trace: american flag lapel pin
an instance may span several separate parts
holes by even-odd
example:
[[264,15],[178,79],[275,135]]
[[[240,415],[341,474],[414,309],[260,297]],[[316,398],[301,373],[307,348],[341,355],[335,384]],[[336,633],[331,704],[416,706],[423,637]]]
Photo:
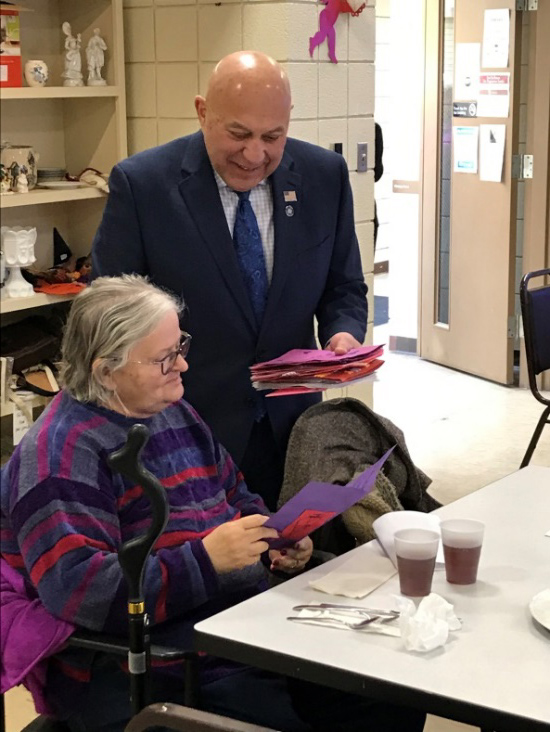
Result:
[[285,203],[287,203],[296,202],[297,200],[296,192],[292,190],[293,191],[284,191],[284,199]]

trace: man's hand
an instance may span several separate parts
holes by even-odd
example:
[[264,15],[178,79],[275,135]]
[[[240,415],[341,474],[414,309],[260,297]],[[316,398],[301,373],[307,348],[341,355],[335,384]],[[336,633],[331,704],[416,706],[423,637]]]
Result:
[[271,565],[270,569],[290,573],[294,573],[303,569],[311,557],[313,546],[311,539],[306,537],[288,549],[278,550],[270,550],[269,557],[271,561]]
[[263,528],[263,524],[267,521],[268,517],[260,514],[256,514],[233,521],[227,522],[217,527],[209,534],[203,538],[203,544],[216,571],[221,574],[240,569],[258,562],[261,554],[268,549],[267,538],[278,538],[278,533],[275,529]]
[[357,341],[350,333],[344,332],[339,332],[332,336],[332,337],[327,345],[327,350],[332,350],[335,354],[340,355],[346,354],[350,350],[354,348],[359,348],[363,345]]

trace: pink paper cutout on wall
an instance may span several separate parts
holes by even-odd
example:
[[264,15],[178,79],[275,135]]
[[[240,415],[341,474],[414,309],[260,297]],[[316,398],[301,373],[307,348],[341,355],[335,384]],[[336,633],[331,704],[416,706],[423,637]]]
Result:
[[327,6],[321,12],[319,18],[319,31],[309,39],[309,52],[311,58],[316,47],[320,45],[326,38],[327,42],[329,59],[334,63],[338,63],[335,53],[335,43],[336,39],[334,26],[340,13],[350,13],[355,17],[359,15],[366,6],[366,2],[361,2],[361,0],[332,0],[322,0],[320,1]]

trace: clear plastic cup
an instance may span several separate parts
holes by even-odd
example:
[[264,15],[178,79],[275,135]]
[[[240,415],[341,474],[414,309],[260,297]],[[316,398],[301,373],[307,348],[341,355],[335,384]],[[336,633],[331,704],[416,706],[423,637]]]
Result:
[[403,529],[396,532],[394,536],[395,548],[400,585],[400,590],[403,595],[414,597],[423,597],[430,594],[434,569],[439,542],[439,536],[436,532],[424,529]]
[[446,578],[449,583],[464,585],[476,583],[479,562],[484,533],[484,524],[480,521],[468,519],[449,519],[441,522],[440,526],[445,560]]

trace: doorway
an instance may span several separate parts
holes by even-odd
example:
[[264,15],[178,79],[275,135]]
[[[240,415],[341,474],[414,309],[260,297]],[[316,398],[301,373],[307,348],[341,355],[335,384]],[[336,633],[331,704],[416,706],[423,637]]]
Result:
[[[382,123],[384,134],[384,178],[375,186],[380,227],[375,259],[375,326],[389,317],[385,339],[390,349],[418,353],[424,358],[501,383],[513,384],[521,341],[518,294],[521,273],[549,265],[548,193],[550,105],[547,80],[550,76],[550,51],[542,39],[550,37],[550,0],[539,0],[537,12],[516,12],[516,2],[497,0],[445,0],[439,3],[422,0],[389,0],[377,3],[377,36],[375,120]],[[503,74],[510,74],[508,118],[453,119],[456,44],[478,44],[481,53],[486,9],[509,10],[510,34],[508,65]],[[490,124],[507,127],[501,182],[479,181],[479,174],[455,173],[452,143],[453,127],[478,127]],[[512,177],[512,154],[533,151],[536,142],[537,172],[532,180],[522,181]],[[493,363],[486,368],[487,353]]]

